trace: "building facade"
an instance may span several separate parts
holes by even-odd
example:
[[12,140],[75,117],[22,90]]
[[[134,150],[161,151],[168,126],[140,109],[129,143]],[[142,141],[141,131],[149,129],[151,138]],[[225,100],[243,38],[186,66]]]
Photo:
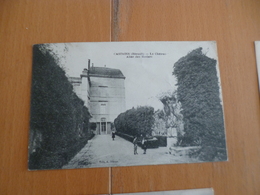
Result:
[[80,76],[81,77],[69,77],[69,81],[72,83],[74,92],[78,95],[78,97],[82,99],[84,101],[84,105],[88,108],[89,108],[90,98],[90,80],[88,74],[88,70],[86,69],[85,68]]
[[104,67],[94,67],[93,64],[90,68],[90,60],[88,69],[84,69],[82,73],[79,78],[71,77],[69,81],[73,84],[74,90],[79,97],[84,101],[86,108],[87,106],[92,117],[89,122],[96,124],[96,134],[107,134],[111,133],[112,127],[114,120],[120,113],[125,112],[125,77],[119,69],[115,69]]

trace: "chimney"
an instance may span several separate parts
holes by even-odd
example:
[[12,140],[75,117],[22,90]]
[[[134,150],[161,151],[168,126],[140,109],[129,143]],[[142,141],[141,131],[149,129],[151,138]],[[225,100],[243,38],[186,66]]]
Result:
[[94,63],[92,63],[92,67],[94,67]]
[[90,70],[90,59],[88,59],[88,70]]

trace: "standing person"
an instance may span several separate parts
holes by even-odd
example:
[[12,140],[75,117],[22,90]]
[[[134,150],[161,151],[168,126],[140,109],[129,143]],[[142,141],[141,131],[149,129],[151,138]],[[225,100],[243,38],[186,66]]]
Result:
[[143,136],[142,141],[142,147],[144,151],[143,155],[144,154],[146,154],[147,146],[147,141]]
[[137,141],[138,141],[136,136],[135,136],[133,141],[134,147],[134,155],[138,154],[137,151]]
[[115,131],[112,131],[112,138],[114,142],[115,136]]

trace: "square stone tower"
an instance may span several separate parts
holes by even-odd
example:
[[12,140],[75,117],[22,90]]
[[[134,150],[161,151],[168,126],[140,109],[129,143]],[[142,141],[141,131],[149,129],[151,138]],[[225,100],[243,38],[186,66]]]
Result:
[[90,67],[90,59],[88,65],[88,69],[84,69],[80,77],[70,77],[69,79],[72,84],[74,88],[75,93],[84,101],[84,105],[87,106],[92,117],[89,122],[96,124],[96,134],[111,134],[111,126],[115,119],[120,113],[125,112],[125,77],[122,72],[118,69],[109,68],[105,67]]
[[89,76],[91,84],[90,91],[90,111],[92,115],[91,121],[97,124],[96,131],[97,134],[107,134],[111,132],[111,123],[113,123],[115,118],[121,113],[125,111],[125,87],[124,80],[125,82],[125,77],[119,69],[115,69],[104,67],[96,67],[92,66],[89,70]]

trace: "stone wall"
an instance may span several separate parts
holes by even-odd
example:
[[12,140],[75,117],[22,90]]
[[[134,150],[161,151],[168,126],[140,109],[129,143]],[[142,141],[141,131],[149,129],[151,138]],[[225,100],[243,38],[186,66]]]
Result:
[[105,118],[107,122],[113,122],[116,117],[121,113],[125,111],[125,96],[124,79],[112,78],[95,77],[91,77],[90,100],[90,111],[92,115],[93,116],[92,121],[98,122],[101,121],[101,118]]

